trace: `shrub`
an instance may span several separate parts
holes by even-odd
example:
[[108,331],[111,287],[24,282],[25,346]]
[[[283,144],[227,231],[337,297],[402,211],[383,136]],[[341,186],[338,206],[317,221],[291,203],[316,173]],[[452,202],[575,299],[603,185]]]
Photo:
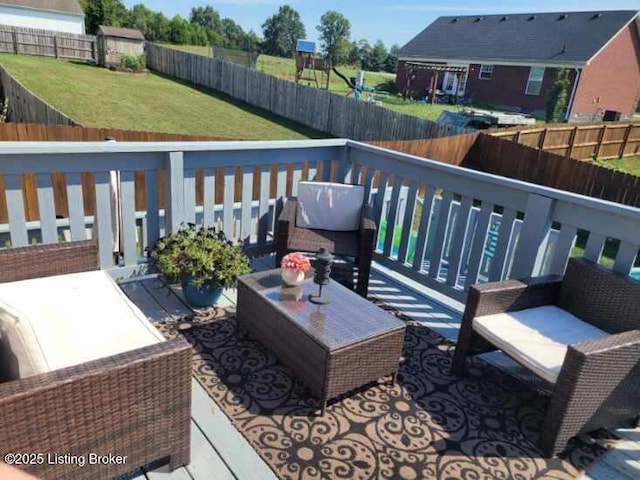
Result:
[[123,66],[128,69],[135,71],[140,71],[146,69],[146,55],[143,54],[138,56],[132,55],[124,55],[121,61]]

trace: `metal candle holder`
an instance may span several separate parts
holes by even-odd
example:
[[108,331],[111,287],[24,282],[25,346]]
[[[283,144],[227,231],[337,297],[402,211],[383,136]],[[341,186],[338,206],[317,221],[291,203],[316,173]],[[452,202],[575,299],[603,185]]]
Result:
[[309,299],[312,303],[319,304],[326,304],[331,302],[330,297],[322,293],[323,286],[328,284],[330,280],[331,265],[335,257],[325,248],[321,248],[316,255],[316,260],[314,282],[319,285],[319,290],[317,295],[310,294]]

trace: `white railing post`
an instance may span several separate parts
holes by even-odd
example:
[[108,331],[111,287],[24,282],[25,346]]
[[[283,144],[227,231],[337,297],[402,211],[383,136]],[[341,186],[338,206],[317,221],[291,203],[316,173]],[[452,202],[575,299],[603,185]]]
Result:
[[170,152],[167,156],[165,163],[166,176],[165,215],[165,227],[166,233],[174,233],[178,231],[184,221],[184,156],[183,152]]
[[542,267],[542,263],[546,248],[546,239],[551,228],[553,210],[556,202],[551,198],[531,193],[528,197],[523,224],[514,257],[514,261],[509,278],[522,278],[537,275]]
[[336,171],[336,180],[345,183],[352,183],[351,175],[352,167],[350,160],[350,146],[345,146],[341,148],[339,158],[339,163],[338,167]]

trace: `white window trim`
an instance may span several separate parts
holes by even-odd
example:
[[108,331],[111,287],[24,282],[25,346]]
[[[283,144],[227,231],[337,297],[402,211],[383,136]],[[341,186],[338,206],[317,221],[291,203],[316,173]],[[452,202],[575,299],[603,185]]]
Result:
[[[544,78],[545,71],[545,67],[535,67],[531,66],[527,82],[525,89],[525,94],[531,96],[539,96],[542,90],[542,85]],[[530,92],[530,85],[533,83],[539,83],[539,87],[538,91],[534,93]],[[532,78],[534,71],[542,71],[538,78]]]
[[[492,76],[493,72],[494,65],[492,64],[481,64],[480,67],[478,75],[478,79],[483,80],[490,80]],[[489,70],[488,73],[488,77],[483,77],[483,71],[485,67]]]

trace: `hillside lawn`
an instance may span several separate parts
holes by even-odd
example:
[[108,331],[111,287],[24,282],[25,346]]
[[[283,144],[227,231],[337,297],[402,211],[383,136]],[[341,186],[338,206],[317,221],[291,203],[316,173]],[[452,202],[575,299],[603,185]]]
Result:
[[[382,101],[385,107],[398,112],[435,121],[444,110],[456,111],[463,107],[440,104],[431,105],[411,100],[405,100],[397,95],[387,92],[390,86],[389,82],[395,83],[395,75],[387,72],[364,72],[365,86],[375,86],[380,92],[372,94],[373,99]],[[268,74],[291,81],[295,81],[295,63],[293,58],[284,58],[265,55],[260,55],[257,60],[256,70]],[[183,45],[163,44],[163,46],[211,57],[211,51],[210,47]],[[350,90],[346,83],[331,71],[329,90],[334,93],[344,95]],[[340,66],[336,69],[347,78],[356,76],[358,69]],[[366,92],[365,97],[370,95]],[[318,71],[319,81],[320,76]]]
[[0,54],[0,63],[20,82],[43,99],[84,126],[212,136],[237,139],[258,140],[319,138],[324,135],[232,99],[223,94],[202,89],[152,73],[120,73],[78,62],[24,55]]
[[627,157],[617,159],[605,160],[599,160],[595,161],[596,164],[602,166],[626,173],[631,174],[636,176],[640,176],[640,154],[635,156]]

